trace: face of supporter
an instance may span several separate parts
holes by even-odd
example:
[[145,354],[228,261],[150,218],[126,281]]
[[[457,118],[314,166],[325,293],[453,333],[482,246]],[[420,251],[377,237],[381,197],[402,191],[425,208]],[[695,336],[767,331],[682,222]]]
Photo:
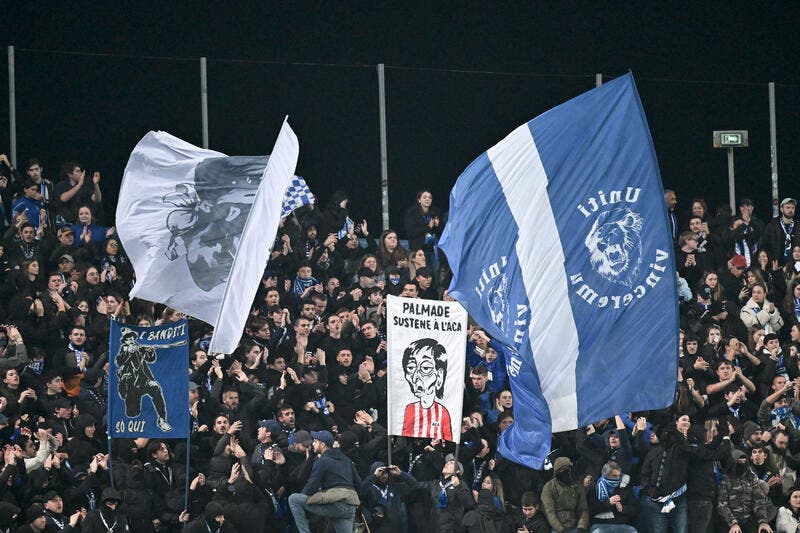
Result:
[[110,314],[116,314],[118,310],[120,303],[114,296],[107,296],[106,299],[107,309]]
[[713,273],[711,273],[706,276],[705,283],[710,286],[709,287],[713,289],[716,288],[718,282],[718,278],[717,274]]
[[47,391],[50,394],[57,394],[62,392],[63,388],[63,381],[61,376],[56,376],[46,383]]
[[421,289],[426,290],[427,290],[431,287],[432,283],[432,277],[429,277],[417,276],[416,279]]
[[711,328],[708,332],[707,337],[707,341],[708,343],[716,346],[719,342],[721,338],[721,334],[720,330],[715,328]]
[[295,424],[295,414],[293,409],[288,409],[281,412],[279,416],[278,420],[282,425],[289,428],[293,428]]
[[327,301],[325,300],[317,299],[312,300],[314,301],[315,311],[316,315],[321,316],[323,315],[327,307]]
[[333,294],[333,291],[340,286],[340,283],[338,278],[330,278],[327,282],[325,288],[326,286],[326,290],[329,294]]
[[301,316],[302,316],[310,320],[314,318],[316,309],[314,303],[307,303],[303,305],[301,311]]
[[797,324],[793,324],[790,331],[790,337],[792,342],[800,342],[800,328]]
[[412,259],[414,264],[417,268],[421,268],[427,266],[425,253],[421,248],[415,252]]
[[93,438],[95,434],[96,430],[96,428],[94,424],[87,426],[84,428],[84,432],[85,436],[89,438]]
[[222,435],[226,433],[230,426],[230,424],[227,418],[223,416],[218,416],[214,422],[214,430],[217,434]]
[[3,382],[10,387],[15,388],[19,385],[19,375],[15,369],[10,369],[6,371]]
[[702,205],[698,202],[694,202],[692,205],[692,214],[695,216],[699,217],[703,217],[705,212],[705,211]]
[[315,453],[320,454],[326,449],[326,445],[321,441],[314,439],[312,443],[312,446]]
[[36,198],[36,197],[38,193],[38,186],[36,185],[32,185],[31,187],[25,188],[23,190],[24,194],[27,198],[32,199]]
[[52,275],[48,277],[48,291],[57,291],[61,282],[61,277],[58,275]]
[[318,232],[317,228],[314,226],[312,226],[308,228],[306,233],[307,235],[308,240],[314,240],[317,238]]
[[794,203],[789,202],[780,208],[781,212],[786,219],[790,219],[794,217],[796,207]]
[[105,250],[108,255],[115,255],[118,253],[119,245],[118,241],[112,239],[108,241],[106,245]]
[[69,338],[71,343],[76,347],[82,346],[85,342],[86,336],[84,329],[74,328],[70,333]]
[[692,218],[689,223],[689,230],[695,233],[700,233],[702,230],[702,221],[698,218]]
[[310,323],[307,319],[303,319],[298,321],[294,328],[296,335],[302,337],[308,337],[310,330]]
[[44,508],[49,511],[56,514],[61,514],[63,511],[63,499],[59,496],[55,496],[53,499],[49,500],[44,503]]
[[522,512],[526,519],[530,519],[534,517],[537,511],[537,507],[535,506],[522,506]]
[[613,433],[609,435],[609,447],[613,449],[617,449],[620,445],[620,441],[619,436],[615,433]]
[[286,370],[286,362],[284,358],[283,357],[279,357],[274,360],[274,362],[269,366],[274,370],[278,370],[276,371],[282,372]]
[[304,266],[299,268],[297,272],[297,276],[302,279],[307,279],[311,277],[312,275],[312,269],[308,266]]
[[771,351],[780,347],[780,343],[779,339],[772,339],[766,343],[766,345],[767,349]]
[[762,430],[758,429],[748,438],[747,443],[752,447],[757,445],[761,443],[762,441]]
[[42,176],[42,168],[39,164],[34,164],[29,167],[26,172],[29,178],[35,182],[40,183]]
[[787,450],[788,446],[789,440],[788,436],[782,433],[778,433],[773,439],[773,447],[779,450],[783,451]]
[[421,402],[423,407],[427,408],[433,405],[436,394],[436,390],[442,386],[445,378],[445,373],[444,369],[437,369],[434,356],[430,348],[426,347],[417,351],[411,355],[404,369],[404,377],[410,386],[413,393]]
[[418,291],[416,285],[411,283],[408,283],[403,286],[403,289],[401,295],[403,297],[416,298],[418,295]]
[[676,423],[676,426],[679,431],[688,431],[691,425],[690,417],[687,415],[683,415],[679,417]]
[[373,323],[367,322],[361,327],[361,331],[365,338],[370,339],[374,339],[377,335],[377,330]]
[[671,210],[674,209],[677,204],[677,197],[675,193],[671,191],[665,193],[665,201],[666,205],[670,211]]
[[352,353],[348,349],[343,349],[337,354],[336,359],[339,364],[344,367],[348,367],[351,365],[353,358]]
[[246,356],[247,360],[252,364],[258,360],[261,355],[261,348],[257,345],[252,347],[249,351]]
[[513,406],[513,397],[511,391],[501,391],[498,397],[498,402],[503,409],[511,409]]
[[800,509],[800,490],[793,490],[790,496],[789,501],[790,505],[794,511]]
[[20,231],[20,235],[23,241],[29,243],[33,241],[35,237],[35,231],[31,226],[27,226]]
[[496,360],[498,355],[496,350],[494,348],[488,347],[487,347],[484,353],[485,361],[486,359],[487,363],[491,363],[495,360]]
[[752,287],[754,285],[758,282],[758,281],[755,275],[752,271],[747,271],[746,274],[746,278],[748,285]]
[[369,301],[370,305],[374,306],[378,306],[381,302],[383,299],[383,295],[380,291],[376,291],[369,294]]
[[513,425],[514,419],[511,417],[504,417],[498,421],[498,427],[500,431],[500,433],[503,433],[512,423]]
[[696,238],[694,237],[690,237],[685,240],[685,244],[684,247],[688,252],[692,252],[696,250],[698,246],[698,242]]
[[266,295],[265,300],[266,304],[270,307],[279,305],[280,299],[280,293],[276,290],[269,290]]
[[698,342],[694,340],[691,340],[686,342],[686,347],[687,355],[693,355],[697,353],[698,347]]
[[490,476],[485,476],[481,484],[481,489],[485,489],[492,490],[493,486],[492,484],[492,480]]
[[418,201],[421,206],[426,209],[430,207],[432,203],[432,196],[430,192],[425,191],[420,194]]
[[91,223],[92,219],[91,210],[87,207],[81,207],[78,211],[78,219],[80,223],[86,225]]
[[442,471],[442,475],[446,478],[448,478],[454,475],[456,471],[456,465],[455,461],[451,460],[452,461],[447,461],[443,467]]
[[362,266],[369,269],[373,271],[373,272],[377,270],[377,261],[375,257],[369,256],[364,259]]
[[757,285],[752,287],[752,297],[755,303],[760,304],[764,302],[765,298],[765,292],[762,286]]
[[99,281],[100,281],[99,274],[98,270],[94,267],[89,267],[86,272],[86,280],[88,284],[94,286],[98,285]]
[[194,367],[199,368],[207,362],[208,358],[207,353],[203,350],[195,350],[195,356]]
[[270,329],[268,324],[265,324],[254,332],[254,336],[260,339],[265,340],[270,340]]
[[751,460],[754,465],[759,466],[763,465],[766,460],[766,455],[763,449],[758,448],[751,451]]
[[396,233],[390,232],[385,236],[384,241],[385,248],[390,252],[397,248],[398,243],[398,239]]
[[32,276],[38,276],[40,269],[38,261],[32,261],[27,268],[28,274]]
[[723,381],[728,379],[732,376],[733,372],[732,366],[728,363],[724,364],[720,364],[717,370],[717,374],[720,380]]
[[473,388],[477,391],[482,391],[485,387],[488,380],[488,375],[481,375],[470,372],[470,378]]
[[239,402],[239,396],[238,392],[234,391],[227,391],[223,397],[223,402],[225,406],[229,409],[234,410],[238,408]]
[[795,262],[800,260],[800,246],[794,246],[792,249],[792,258]]

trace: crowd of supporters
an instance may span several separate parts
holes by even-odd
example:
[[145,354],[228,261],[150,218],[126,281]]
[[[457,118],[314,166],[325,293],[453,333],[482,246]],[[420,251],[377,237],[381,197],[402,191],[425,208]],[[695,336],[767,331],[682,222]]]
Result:
[[181,311],[127,297],[136,277],[114,228],[103,224],[114,207],[103,204],[100,172],[89,177],[78,161],[65,162],[56,181],[47,180],[40,160],[31,159],[18,171],[0,154],[0,189],[3,235],[0,251],[0,434],[4,462],[0,474],[0,531],[48,532],[253,531],[491,532],[640,531],[798,531],[800,516],[800,325],[800,229],[795,222],[795,199],[781,201],[779,217],[762,223],[744,198],[735,214],[724,206],[711,213],[704,199],[691,200],[684,214],[673,191],[664,193],[675,244],[681,324],[678,382],[673,407],[659,411],[628,413],[553,437],[553,453],[540,472],[510,462],[496,452],[499,437],[523,411],[516,411],[506,372],[505,349],[473,323],[469,327],[460,448],[445,440],[387,437],[386,295],[448,300],[449,269],[436,244],[447,219],[424,189],[404,215],[404,248],[395,230],[377,234],[348,209],[347,194],[337,191],[324,206],[303,207],[282,223],[238,349],[229,355],[208,353],[211,327],[189,317],[191,440],[111,440],[107,439],[109,316],[142,326],[182,320]]

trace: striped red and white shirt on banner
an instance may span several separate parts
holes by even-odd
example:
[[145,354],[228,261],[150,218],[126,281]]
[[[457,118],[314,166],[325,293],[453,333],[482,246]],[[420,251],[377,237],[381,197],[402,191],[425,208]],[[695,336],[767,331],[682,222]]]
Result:
[[449,413],[445,406],[436,402],[429,408],[424,408],[419,401],[406,406],[405,410],[402,436],[441,439],[452,441],[452,434],[451,421]]

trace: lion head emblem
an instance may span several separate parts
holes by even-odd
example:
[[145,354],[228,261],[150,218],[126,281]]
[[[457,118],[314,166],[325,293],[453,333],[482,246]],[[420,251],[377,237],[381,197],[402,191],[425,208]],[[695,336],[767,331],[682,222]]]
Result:
[[507,289],[508,281],[506,275],[504,274],[498,277],[493,285],[487,292],[486,298],[492,322],[504,333],[507,329],[509,324],[510,318]]
[[590,260],[593,267],[602,277],[610,281],[631,287],[642,262],[642,255],[641,234],[643,227],[643,220],[641,216],[625,207],[604,211],[598,216],[585,240],[585,245],[590,253]]

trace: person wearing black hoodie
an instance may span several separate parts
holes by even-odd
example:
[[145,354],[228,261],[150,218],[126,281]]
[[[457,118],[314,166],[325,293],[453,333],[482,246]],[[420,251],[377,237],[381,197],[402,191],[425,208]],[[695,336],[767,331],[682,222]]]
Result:
[[364,479],[361,485],[360,495],[362,512],[370,530],[374,533],[386,532],[399,533],[406,533],[408,529],[408,519],[406,501],[408,494],[422,486],[409,474],[401,471],[397,465],[386,466],[383,462],[373,462],[370,468],[372,473]]
[[122,500],[122,496],[118,490],[108,487],[103,490],[101,498],[101,503],[99,507],[88,514],[81,525],[81,533],[122,533],[130,531],[129,523],[126,515],[119,510]]
[[224,509],[222,505],[213,501],[207,504],[203,515],[190,522],[183,530],[184,533],[205,533],[209,532],[216,533],[231,533],[236,531],[233,525],[230,521],[226,521]]
[[727,419],[722,419],[719,423],[715,418],[705,421],[705,427],[695,426],[689,434],[689,440],[691,447],[687,484],[688,515],[689,533],[705,533],[711,525],[717,490],[717,485],[722,481],[722,473],[726,471],[731,455],[731,442],[729,437]]
[[511,526],[501,509],[495,506],[494,501],[494,497],[490,489],[481,489],[478,493],[477,504],[477,508],[469,511],[465,514],[462,520],[462,524],[465,530],[469,533],[505,533],[511,531]]

